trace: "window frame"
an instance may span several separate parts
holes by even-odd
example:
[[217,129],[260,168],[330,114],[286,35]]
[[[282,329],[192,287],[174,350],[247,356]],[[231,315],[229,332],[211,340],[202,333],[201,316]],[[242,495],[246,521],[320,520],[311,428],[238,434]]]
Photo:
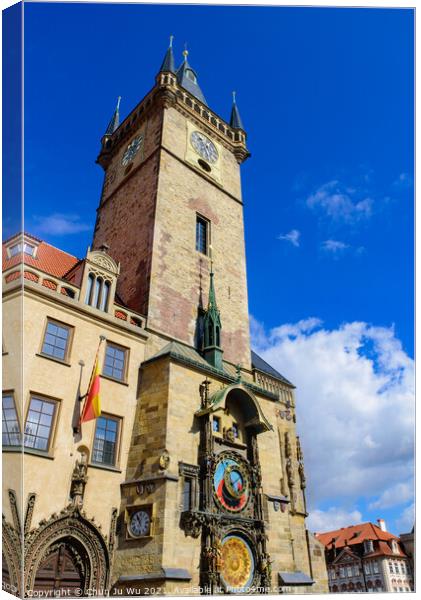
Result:
[[[215,434],[221,434],[222,432],[222,424],[221,417],[214,415],[212,415],[212,433]],[[214,424],[217,424],[217,429],[214,428]]]
[[[57,362],[63,364],[69,364],[70,357],[74,334],[75,327],[52,317],[47,316],[46,321],[44,327],[41,343],[38,355],[43,357]],[[68,336],[65,350],[65,354],[64,358],[60,358],[49,354],[44,352],[43,349],[49,323],[51,323],[68,330]]]
[[[199,213],[196,213],[195,228],[195,251],[204,256],[209,256],[209,249],[211,245],[211,221]],[[198,224],[200,220],[205,226],[205,233],[206,237],[205,244],[206,247],[204,252],[198,248]]]
[[[93,429],[91,445],[92,450],[90,454],[89,464],[94,467],[109,470],[119,470],[121,449],[121,445],[123,425],[123,417],[114,414],[101,412],[101,414],[95,421],[95,425]],[[117,434],[115,444],[115,450],[114,463],[112,464],[103,462],[99,462],[94,460],[95,443],[98,420],[102,418],[117,422]]]
[[[40,455],[51,456],[53,447],[54,446],[61,403],[59,399],[48,396],[44,394],[30,391],[29,394],[29,399],[26,408],[22,431],[22,444],[24,452],[40,454]],[[48,403],[54,404],[54,410],[52,414],[52,418],[50,428],[47,447],[46,449],[42,449],[25,445],[26,425],[31,405],[32,399],[36,399]]]
[[[2,447],[3,451],[16,448],[23,448],[22,425],[21,415],[16,402],[14,390],[2,390],[2,424],[3,422],[3,399],[6,395],[12,398],[14,408],[19,429],[19,434],[20,440],[19,444],[3,444],[2,442]],[[10,438],[10,434],[8,431],[7,434]]]
[[[103,362],[101,372],[101,376],[112,381],[123,384],[127,384],[128,374],[128,370],[130,354],[130,348],[126,347],[107,339],[106,342],[103,358]],[[112,346],[124,352],[123,377],[120,379],[104,372],[105,366],[105,361],[107,354],[107,347]]]

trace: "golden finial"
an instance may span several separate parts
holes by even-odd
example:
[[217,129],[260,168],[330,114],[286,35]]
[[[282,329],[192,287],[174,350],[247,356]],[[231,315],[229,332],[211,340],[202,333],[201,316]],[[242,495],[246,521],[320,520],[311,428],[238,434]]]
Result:
[[188,52],[187,47],[187,43],[185,43],[184,46],[183,57],[184,55],[184,60],[187,61]]

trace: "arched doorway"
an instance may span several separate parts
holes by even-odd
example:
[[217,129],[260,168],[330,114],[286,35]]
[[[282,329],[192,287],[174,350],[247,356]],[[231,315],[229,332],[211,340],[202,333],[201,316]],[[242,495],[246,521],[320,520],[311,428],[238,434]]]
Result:
[[50,546],[39,564],[35,577],[34,586],[33,590],[48,592],[54,591],[54,596],[70,596],[77,590],[83,590],[85,586],[86,577],[90,569],[89,560],[84,550],[75,540],[69,539],[61,539]]

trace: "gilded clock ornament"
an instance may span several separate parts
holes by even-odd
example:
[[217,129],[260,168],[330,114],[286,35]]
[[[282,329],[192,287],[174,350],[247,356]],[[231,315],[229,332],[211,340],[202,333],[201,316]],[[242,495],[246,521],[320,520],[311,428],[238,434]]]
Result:
[[121,161],[123,166],[127,166],[131,162],[133,161],[136,155],[142,146],[143,142],[143,135],[139,135],[133,139],[128,146],[124,153]]
[[229,535],[222,541],[221,558],[221,580],[227,592],[236,593],[248,593],[251,589],[255,572],[255,563],[253,551],[249,543],[244,539],[237,535]]
[[201,158],[210,163],[213,164],[218,160],[218,152],[214,143],[206,136],[198,131],[193,131],[190,137],[190,141],[193,148]]
[[150,531],[151,521],[150,516],[148,512],[144,510],[135,511],[131,516],[129,524],[129,532],[132,537],[144,537],[149,535]]

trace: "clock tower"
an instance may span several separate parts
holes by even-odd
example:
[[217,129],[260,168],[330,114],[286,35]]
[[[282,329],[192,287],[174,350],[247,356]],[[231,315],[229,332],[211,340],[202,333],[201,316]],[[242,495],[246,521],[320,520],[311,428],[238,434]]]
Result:
[[240,165],[249,155],[246,145],[246,135],[234,100],[230,123],[224,121],[209,107],[199,85],[197,75],[189,63],[186,49],[180,68],[175,69],[171,45],[157,75],[155,86],[120,124],[118,106],[102,139],[102,147],[97,162],[104,168],[105,174],[100,204],[98,208],[93,244],[94,249],[107,243],[110,253],[121,265],[118,293],[126,304],[145,315],[154,343],[150,345],[151,352],[170,337],[201,350],[203,305],[212,260],[223,324],[220,343],[226,361],[250,368],[249,324],[247,295]]
[[274,592],[279,591],[326,590],[324,561],[320,545],[306,532],[305,482],[303,460],[295,428],[294,385],[250,350],[240,165],[248,156],[246,135],[234,96],[229,123],[217,115],[208,105],[185,50],[180,68],[175,68],[171,43],[151,90],[120,124],[118,105],[105,133],[97,161],[104,169],[105,175],[94,235],[93,250],[106,247],[120,267],[116,298],[145,317],[147,337],[144,361],[140,364],[134,423],[124,469],[111,579],[114,588],[125,595]]

